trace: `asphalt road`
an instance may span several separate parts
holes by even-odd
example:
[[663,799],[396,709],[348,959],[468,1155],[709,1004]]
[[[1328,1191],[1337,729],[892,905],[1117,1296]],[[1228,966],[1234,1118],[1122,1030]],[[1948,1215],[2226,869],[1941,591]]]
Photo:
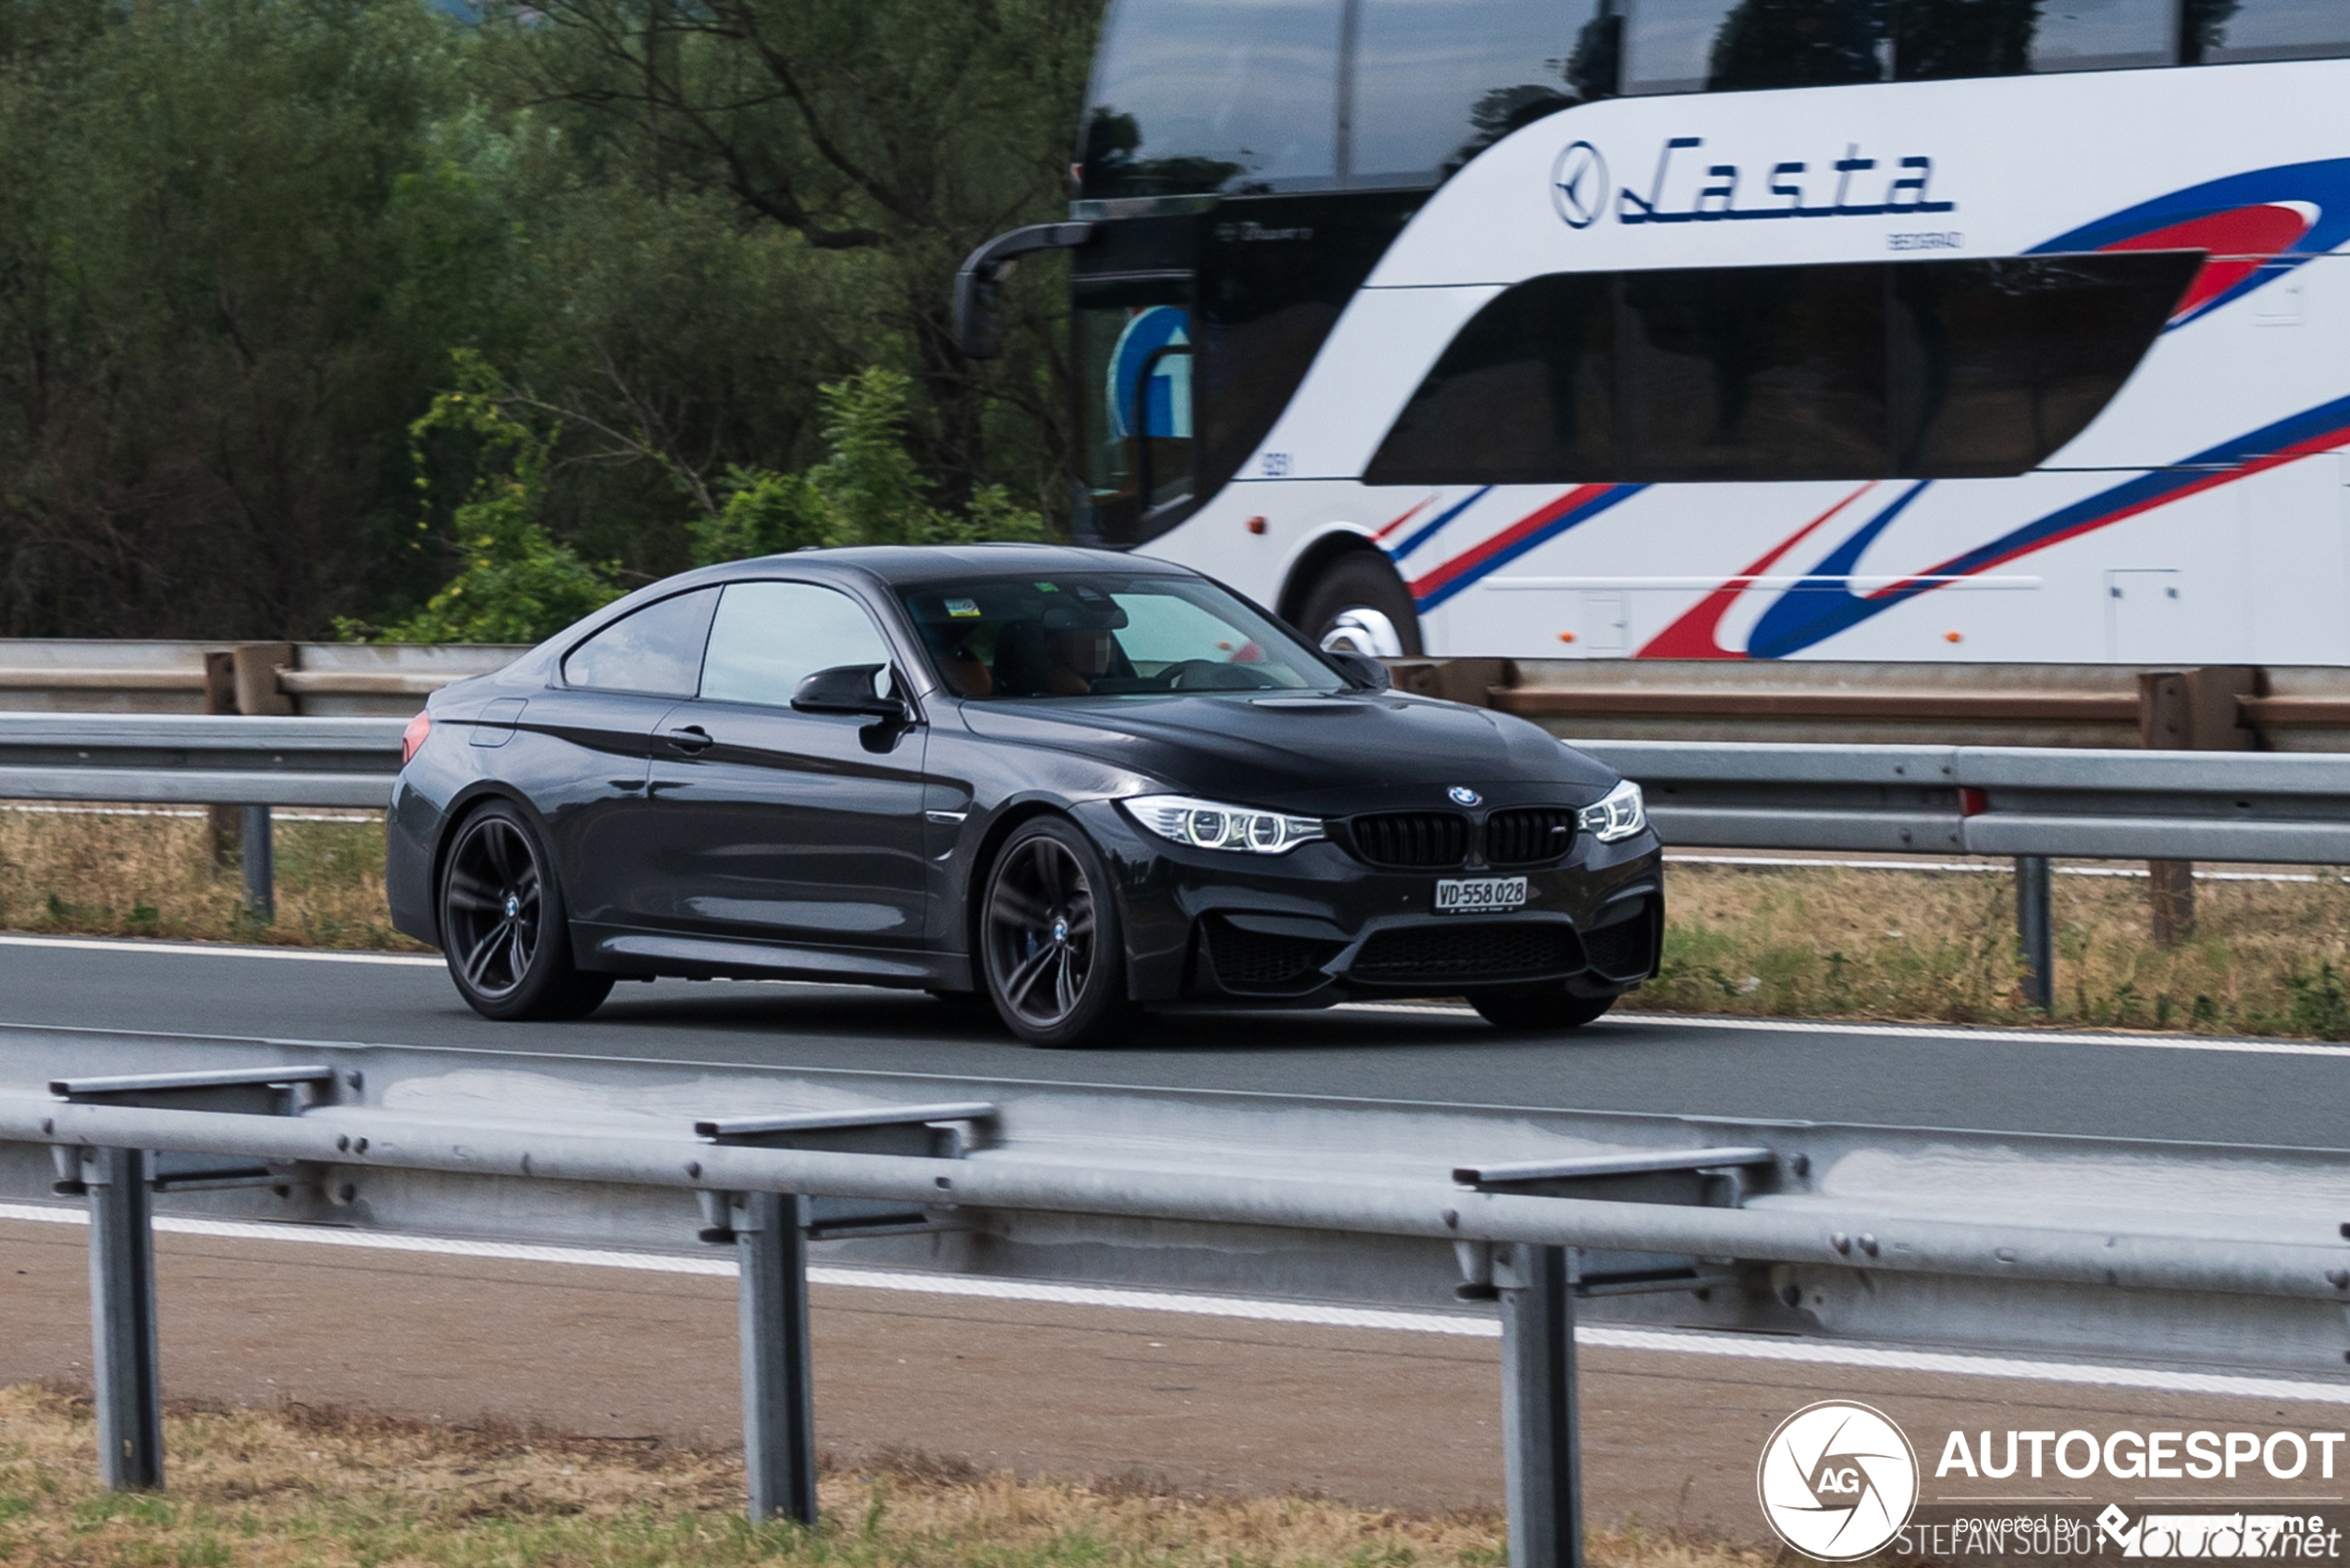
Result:
[[491,1024],[464,1007],[438,962],[257,956],[230,949],[0,937],[0,1023],[572,1054],[1450,1103],[1814,1120],[2329,1148],[2350,1147],[2340,1107],[2350,1101],[2350,1046],[1841,1025],[1614,1019],[1551,1036],[1504,1036],[1460,1009],[1180,1014],[1160,1018],[1138,1045],[1118,1052],[1053,1053],[1020,1046],[980,1011],[909,993],[775,983],[666,982],[624,985],[593,1019],[572,1024]]

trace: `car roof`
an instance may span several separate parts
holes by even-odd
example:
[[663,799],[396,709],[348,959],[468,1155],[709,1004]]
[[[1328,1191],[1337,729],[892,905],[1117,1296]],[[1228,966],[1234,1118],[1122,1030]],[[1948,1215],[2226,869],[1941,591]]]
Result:
[[1190,569],[1169,562],[1112,550],[1033,543],[985,543],[970,545],[877,546],[802,550],[732,562],[718,570],[726,579],[779,570],[820,573],[844,570],[891,585],[951,577],[1103,571],[1176,576],[1196,575]]

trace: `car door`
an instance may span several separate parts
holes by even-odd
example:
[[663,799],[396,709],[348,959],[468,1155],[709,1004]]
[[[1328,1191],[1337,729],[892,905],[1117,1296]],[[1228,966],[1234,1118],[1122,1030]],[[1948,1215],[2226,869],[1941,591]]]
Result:
[[649,766],[664,715],[696,690],[701,655],[720,592],[714,586],[662,599],[612,623],[568,651],[550,689],[530,696],[516,716],[513,735],[496,752],[498,775],[522,788],[549,826],[568,914],[591,944],[601,927],[627,924],[645,870],[643,819]]
[[922,943],[927,903],[922,772],[927,728],[855,715],[800,713],[788,706],[801,679],[820,669],[858,663],[895,668],[897,656],[866,606],[841,589],[807,582],[751,581],[726,585],[711,627],[698,696],[669,712],[650,771],[649,813],[658,858],[648,897],[661,904],[655,923],[677,932],[729,939],[833,948],[909,948]]

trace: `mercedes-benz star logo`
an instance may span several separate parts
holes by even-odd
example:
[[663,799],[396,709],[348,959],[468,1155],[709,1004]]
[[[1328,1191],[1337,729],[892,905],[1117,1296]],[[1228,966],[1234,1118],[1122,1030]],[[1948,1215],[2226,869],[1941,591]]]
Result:
[[1481,802],[1481,796],[1476,791],[1466,786],[1455,785],[1449,788],[1447,792],[1449,798],[1456,804],[1465,807],[1475,807]]
[[1762,1509],[1775,1532],[1798,1552],[1826,1562],[1851,1562],[1879,1551],[1903,1530],[1919,1498],[1919,1468],[1914,1450],[1898,1426],[1871,1406],[1831,1400],[1809,1405],[1787,1419],[1766,1442],[1757,1475]]
[[1554,162],[1552,179],[1553,204],[1561,218],[1571,228],[1579,230],[1589,227],[1602,213],[1609,194],[1609,177],[1604,158],[1592,143],[1579,140],[1564,148]]

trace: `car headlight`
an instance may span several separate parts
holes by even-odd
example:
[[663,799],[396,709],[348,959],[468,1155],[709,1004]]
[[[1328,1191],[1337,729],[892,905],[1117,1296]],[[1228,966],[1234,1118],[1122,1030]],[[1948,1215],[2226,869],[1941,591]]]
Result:
[[1614,843],[1637,834],[1648,826],[1641,788],[1627,779],[1618,784],[1601,802],[1580,809],[1577,824],[1601,843]]
[[1166,839],[1195,847],[1271,855],[1282,854],[1300,844],[1326,838],[1322,821],[1179,796],[1152,796],[1129,798],[1121,803],[1142,826]]

